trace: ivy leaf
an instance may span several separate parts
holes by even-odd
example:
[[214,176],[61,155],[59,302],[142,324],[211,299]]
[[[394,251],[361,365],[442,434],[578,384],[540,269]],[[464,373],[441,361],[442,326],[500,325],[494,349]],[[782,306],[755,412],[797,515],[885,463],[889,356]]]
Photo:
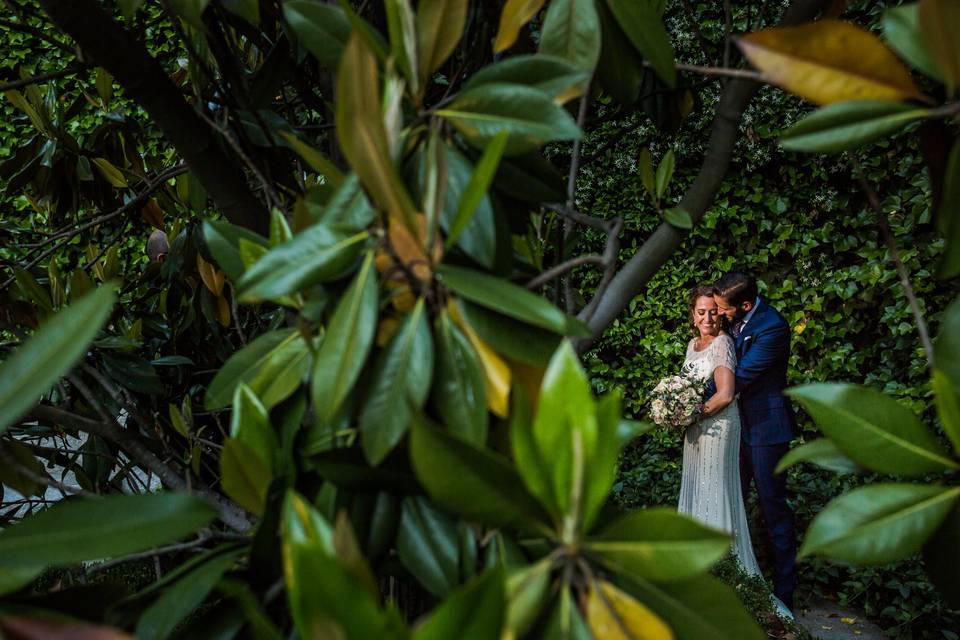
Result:
[[953,487],[883,483],[854,489],[830,502],[811,522],[798,555],[799,558],[816,555],[857,564],[881,564],[901,559],[919,551],[924,543],[945,518],[960,496],[960,487]]
[[853,100],[904,100],[918,98],[922,95],[914,84],[909,72],[890,50],[872,33],[852,24],[832,19],[824,19],[800,26],[771,28],[739,37],[735,41],[747,59],[762,73],[764,80],[821,105]]

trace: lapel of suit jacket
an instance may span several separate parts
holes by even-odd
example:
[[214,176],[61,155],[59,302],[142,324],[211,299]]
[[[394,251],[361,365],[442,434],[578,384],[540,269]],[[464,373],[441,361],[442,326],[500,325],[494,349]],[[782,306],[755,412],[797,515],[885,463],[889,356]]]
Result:
[[742,329],[736,338],[735,346],[738,358],[742,357],[747,338],[752,337],[755,330],[759,327],[766,308],[765,302],[761,300],[749,322]]

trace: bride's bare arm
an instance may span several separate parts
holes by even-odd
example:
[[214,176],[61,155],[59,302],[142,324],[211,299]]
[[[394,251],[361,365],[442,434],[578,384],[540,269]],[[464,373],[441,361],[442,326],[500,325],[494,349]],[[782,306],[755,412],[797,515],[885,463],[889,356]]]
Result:
[[735,379],[734,372],[726,366],[719,366],[714,369],[713,377],[718,391],[706,401],[703,406],[703,415],[708,416],[713,415],[725,409],[734,399]]

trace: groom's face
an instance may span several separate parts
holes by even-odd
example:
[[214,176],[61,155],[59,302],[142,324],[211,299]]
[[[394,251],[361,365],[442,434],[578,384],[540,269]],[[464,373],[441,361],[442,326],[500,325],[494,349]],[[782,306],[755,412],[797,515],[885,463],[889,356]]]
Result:
[[743,319],[749,311],[752,306],[751,302],[745,302],[738,306],[721,296],[717,295],[714,297],[719,313],[726,317],[731,326]]

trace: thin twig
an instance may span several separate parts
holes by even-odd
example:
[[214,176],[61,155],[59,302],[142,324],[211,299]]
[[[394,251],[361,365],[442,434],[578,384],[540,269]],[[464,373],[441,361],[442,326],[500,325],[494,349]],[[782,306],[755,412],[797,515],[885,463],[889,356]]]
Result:
[[170,553],[193,549],[205,544],[210,540],[209,536],[202,535],[197,538],[189,542],[179,543],[157,548],[150,550],[116,558],[91,566],[86,569],[86,573],[88,577],[92,574],[101,572],[119,565]]
[[59,490],[64,498],[69,495],[78,495],[86,497],[95,498],[100,497],[95,494],[87,491],[79,487],[67,485],[52,478],[38,474],[13,456],[8,453],[4,447],[0,446],[0,460],[5,465],[11,466],[16,469],[16,473],[25,477],[31,481],[49,487],[55,488]]
[[[746,69],[738,69],[722,67],[702,66],[680,63],[676,63],[675,68],[681,71],[685,71],[705,76],[722,77],[743,78],[753,80],[760,82],[764,81],[762,74],[757,71]],[[651,62],[644,60],[643,64],[647,67],[651,67]]]
[[[582,139],[582,135],[574,141],[571,154],[571,161],[568,175],[566,195],[566,207],[572,210],[575,206],[576,180],[580,162]],[[572,283],[568,277],[564,277],[561,282],[564,293],[564,301],[567,313],[572,314],[575,310],[575,303],[573,294]],[[563,260],[568,249],[567,245],[573,230],[573,222],[568,218],[564,220],[562,241],[558,255],[558,260]],[[590,89],[588,85],[581,98],[578,111],[577,124],[579,130],[583,131],[588,106]]]
[[920,308],[906,268],[901,258],[895,238],[891,230],[885,213],[883,212],[878,194],[865,179],[859,162],[854,158],[852,162],[859,183],[875,213],[880,234],[884,240],[890,253],[891,259],[897,271],[915,321],[928,366],[932,369],[935,365],[934,352],[927,324]]
[[25,78],[0,84],[0,91],[5,91],[43,82],[53,79],[64,77],[90,68],[90,65],[84,64],[78,64],[60,70],[39,75]]
[[550,269],[540,274],[525,284],[526,288],[532,290],[539,288],[548,282],[567,273],[577,267],[589,264],[597,265],[603,267],[605,263],[602,256],[595,254],[591,254],[576,257],[564,262],[557,264]]

